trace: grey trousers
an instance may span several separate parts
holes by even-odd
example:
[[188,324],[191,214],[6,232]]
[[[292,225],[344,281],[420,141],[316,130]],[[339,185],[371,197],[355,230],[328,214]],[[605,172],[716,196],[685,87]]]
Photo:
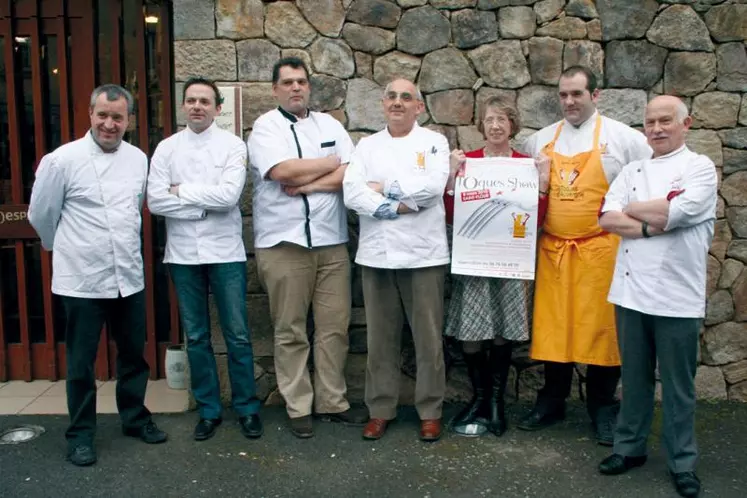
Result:
[[362,282],[368,331],[367,335],[368,353],[366,375],[365,400],[372,418],[382,418],[388,420],[395,418],[399,397],[399,387],[401,376],[401,333],[404,322],[403,308],[411,328],[415,348],[417,373],[414,403],[421,420],[441,418],[446,383],[442,337],[444,309],[443,305],[444,293],[445,266],[395,270],[364,267],[362,269]]
[[697,450],[694,431],[695,403],[696,399],[694,381],[697,365],[697,353],[701,320],[692,318],[675,318],[649,315],[618,306],[616,310],[617,330],[622,362],[622,402],[614,439],[614,452],[624,456],[641,456],[647,453],[646,444],[652,423],[655,386],[655,368],[658,360],[662,391],[663,423],[663,439],[667,454],[669,470],[675,473],[693,471],[697,460]]

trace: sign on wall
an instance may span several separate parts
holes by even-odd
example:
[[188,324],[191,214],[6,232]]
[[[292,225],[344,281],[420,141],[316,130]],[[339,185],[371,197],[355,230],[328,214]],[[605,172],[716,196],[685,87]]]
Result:
[[5,204],[0,206],[0,239],[34,239],[38,237],[35,231],[27,219],[28,205],[19,205]]
[[218,86],[219,90],[224,100],[222,106],[220,114],[216,115],[215,122],[219,127],[234,134],[243,139],[242,93],[240,87],[236,86]]

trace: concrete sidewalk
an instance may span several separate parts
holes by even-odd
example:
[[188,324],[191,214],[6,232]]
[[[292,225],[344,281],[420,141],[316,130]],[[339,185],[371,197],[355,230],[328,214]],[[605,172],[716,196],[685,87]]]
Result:
[[[652,442],[649,461],[644,467],[618,477],[603,477],[596,472],[596,464],[610,452],[594,443],[583,406],[572,405],[566,423],[534,434],[515,430],[515,421],[529,409],[527,405],[511,406],[512,425],[504,437],[459,438],[450,434],[435,444],[421,443],[417,438],[417,416],[412,408],[405,408],[384,438],[377,442],[362,441],[360,428],[316,422],[314,439],[298,440],[286,430],[284,409],[275,407],[264,410],[265,436],[253,442],[241,436],[232,413],[228,413],[215,438],[198,444],[190,438],[197,414],[156,415],[156,422],[171,435],[169,443],[152,447],[122,435],[116,415],[100,415],[97,437],[98,463],[91,468],[77,468],[64,461],[66,416],[0,416],[0,430],[23,423],[43,425],[47,432],[33,442],[17,445],[0,445],[0,495],[4,497],[225,497],[484,497],[676,497],[665,467],[665,461],[658,438],[661,415],[657,412],[656,435]],[[723,403],[699,405],[697,424],[701,459],[698,471],[703,483],[703,496],[726,498],[747,496],[747,405]]]

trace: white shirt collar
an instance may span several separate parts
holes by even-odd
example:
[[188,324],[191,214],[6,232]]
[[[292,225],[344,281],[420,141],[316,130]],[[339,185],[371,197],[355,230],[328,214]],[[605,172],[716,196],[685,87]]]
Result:
[[679,154],[687,149],[687,147],[684,143],[682,146],[675,150],[667,154],[661,156],[655,157],[652,156],[652,159],[655,160],[663,159],[667,159]]
[[592,127],[595,125],[597,117],[599,113],[596,109],[594,112],[588,119],[578,126],[574,125],[564,118],[565,123],[569,126],[574,130],[582,130],[587,128],[591,126]]
[[88,142],[91,153],[97,155],[101,155],[116,154],[120,149],[122,145],[122,141],[113,151],[104,151],[100,146],[95,140],[94,138],[92,129],[89,129],[85,136],[86,141]]
[[400,137],[394,137],[390,134],[389,130],[388,125],[386,126],[384,130],[388,138],[395,139],[397,139],[406,138],[410,136],[420,127],[416,120],[413,127],[407,135]]
[[210,126],[204,130],[200,133],[196,133],[188,127],[185,128],[186,135],[187,139],[191,142],[198,143],[202,143],[208,141],[212,137],[213,131],[218,127],[214,119]]

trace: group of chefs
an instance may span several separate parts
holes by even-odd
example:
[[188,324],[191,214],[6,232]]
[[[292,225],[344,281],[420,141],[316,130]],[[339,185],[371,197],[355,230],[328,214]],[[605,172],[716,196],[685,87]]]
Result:
[[[193,436],[196,441],[212,438],[223,419],[218,373],[212,349],[208,297],[212,293],[227,349],[233,409],[243,436],[256,439],[263,434],[246,303],[247,269],[239,201],[250,171],[255,255],[259,279],[267,293],[274,332],[274,360],[279,392],[285,401],[290,432],[301,439],[314,436],[314,418],[363,427],[364,439],[379,440],[397,415],[401,369],[401,333],[406,319],[413,334],[417,370],[414,403],[420,419],[419,437],[427,442],[440,439],[446,378],[442,340],[444,331],[461,341],[474,393],[471,403],[447,425],[460,435],[482,425],[499,437],[507,428],[503,399],[513,343],[531,338],[530,357],[544,363],[545,383],[532,410],[516,425],[523,430],[539,430],[563,420],[575,364],[586,365],[587,406],[598,444],[613,446],[612,454],[598,465],[601,474],[620,474],[645,463],[653,414],[657,364],[662,386],[663,436],[674,486],[682,496],[697,496],[701,486],[695,471],[694,413],[698,339],[705,308],[706,261],[716,218],[717,183],[714,162],[685,146],[685,135],[692,122],[686,105],[675,96],[655,96],[646,107],[643,134],[596,111],[600,91],[594,73],[584,66],[569,67],[560,78],[557,92],[564,119],[534,133],[514,150],[508,145],[521,126],[513,102],[491,98],[478,113],[477,124],[487,144],[477,151],[451,151],[446,137],[417,123],[426,106],[416,84],[400,78],[388,83],[380,100],[387,127],[354,143],[341,123],[328,114],[309,110],[310,73],[302,60],[288,56],[273,67],[272,90],[278,106],[255,120],[247,143],[215,124],[223,102],[217,85],[206,78],[192,78],[183,85],[182,104],[187,127],[159,143],[151,160],[123,139],[135,101],[126,89],[106,84],[93,91],[90,104],[91,129],[84,136],[44,156],[37,170],[28,216],[46,250],[54,250],[52,292],[61,297],[65,312],[67,357],[68,459],[75,465],[95,464],[96,393],[93,369],[101,328],[107,323],[117,344],[117,401],[124,433],[152,444],[168,439],[143,403],[149,371],[143,353],[145,338],[145,302],[140,215],[145,200],[151,213],[165,217],[167,239],[164,259],[175,287],[199,418]],[[444,310],[444,283],[450,259],[449,235],[454,179],[464,173],[467,157],[534,157],[540,181],[536,280],[532,284],[456,276],[450,309]],[[348,208],[358,214],[360,230],[354,262],[361,267],[368,343],[364,405],[349,404],[344,373],[351,307],[351,266],[348,254]],[[313,337],[308,335],[309,314],[313,316]]]

